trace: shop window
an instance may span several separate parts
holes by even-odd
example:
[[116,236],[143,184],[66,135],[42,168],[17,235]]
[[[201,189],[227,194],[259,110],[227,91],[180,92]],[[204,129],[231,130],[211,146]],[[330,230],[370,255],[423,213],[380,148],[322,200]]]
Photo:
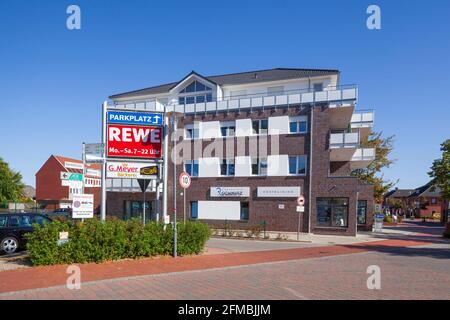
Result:
[[348,198],[316,198],[317,214],[316,225],[319,227],[348,227]]
[[[125,213],[124,217],[126,220],[135,218],[138,219],[143,219],[144,203],[141,201],[132,201],[128,200],[126,201],[125,202]],[[152,207],[150,202],[146,201],[145,204],[145,210],[146,220],[150,219]]]
[[249,218],[249,203],[247,202],[241,202],[240,209],[240,219],[243,220],[248,220]]
[[191,201],[190,203],[190,207],[191,219],[198,219],[198,201]]
[[367,201],[365,200],[360,200],[358,201],[357,216],[357,220],[358,224],[366,224],[367,210]]

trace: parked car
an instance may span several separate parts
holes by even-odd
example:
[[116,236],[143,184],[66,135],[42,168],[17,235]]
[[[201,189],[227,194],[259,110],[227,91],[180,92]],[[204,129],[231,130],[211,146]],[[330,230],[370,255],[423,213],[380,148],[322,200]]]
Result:
[[0,213],[0,252],[7,254],[12,254],[25,247],[26,241],[25,234],[33,231],[32,225],[36,223],[42,225],[46,223],[50,223],[52,220],[44,215],[33,213]]
[[49,217],[59,217],[70,218],[72,214],[72,209],[70,208],[59,208],[61,209],[57,209],[51,212],[46,213],[46,216]]

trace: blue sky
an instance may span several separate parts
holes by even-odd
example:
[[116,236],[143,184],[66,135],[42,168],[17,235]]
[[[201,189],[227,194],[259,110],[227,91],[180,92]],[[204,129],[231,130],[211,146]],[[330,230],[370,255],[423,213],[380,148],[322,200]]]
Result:
[[[208,75],[281,67],[336,68],[342,71],[341,84],[359,84],[359,109],[376,109],[376,129],[387,135],[396,135],[395,150],[391,156],[398,161],[384,173],[387,179],[399,180],[398,187],[416,187],[428,181],[427,172],[433,160],[440,155],[439,144],[450,136],[450,1],[359,1],[355,0],[335,1],[163,1],[37,1],[1,0],[0,5],[0,154],[13,168],[23,173],[25,183],[34,185],[34,174],[51,154],[80,158],[82,142],[97,142],[100,138],[101,103],[112,94],[178,80],[192,70]],[[380,5],[382,14],[382,30],[375,31],[366,29],[366,9],[370,3]],[[69,31],[66,27],[66,7],[74,3],[81,7],[82,30]]]

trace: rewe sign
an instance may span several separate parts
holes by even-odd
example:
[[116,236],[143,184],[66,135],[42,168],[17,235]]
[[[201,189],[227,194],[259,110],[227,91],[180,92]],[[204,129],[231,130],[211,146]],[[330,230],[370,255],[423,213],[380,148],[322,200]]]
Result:
[[159,127],[131,125],[113,124],[108,124],[107,129],[107,157],[130,158],[137,158],[148,159],[161,158],[162,154],[162,128]]

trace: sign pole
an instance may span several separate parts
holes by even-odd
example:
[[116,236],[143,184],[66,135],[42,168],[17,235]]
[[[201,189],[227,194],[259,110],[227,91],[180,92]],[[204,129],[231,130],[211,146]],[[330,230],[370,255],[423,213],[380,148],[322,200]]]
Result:
[[[144,189],[143,194],[143,224],[145,227],[146,219],[146,189]],[[144,183],[144,188],[146,185],[146,180]]]
[[106,219],[106,145],[107,147],[106,138],[106,121],[107,107],[107,103],[106,100],[103,104],[102,111],[102,141],[103,145],[102,156],[102,163],[101,186],[101,203],[100,208],[101,210],[100,215],[101,221],[105,221]]
[[186,222],[186,195],[187,189],[184,189],[183,194],[183,209],[184,225]]
[[[82,144],[82,155],[83,169],[82,174],[83,172],[82,181],[82,194],[85,194],[85,184],[86,166],[86,156],[85,158],[86,152],[86,145],[84,141]],[[82,218],[82,222],[84,222],[84,218]]]
[[162,208],[164,229],[165,231],[166,225],[167,214],[168,208],[168,196],[167,192],[168,188],[168,165],[169,161],[168,157],[169,129],[169,125],[168,116],[164,115],[164,124],[163,157],[163,199]]
[[176,158],[177,154],[176,147],[177,139],[176,135],[177,125],[177,118],[175,114],[176,113],[172,113],[173,127],[173,211],[174,215],[173,220],[173,257],[176,258],[177,256],[177,210],[176,206],[177,186],[177,181],[176,168],[177,160]]

